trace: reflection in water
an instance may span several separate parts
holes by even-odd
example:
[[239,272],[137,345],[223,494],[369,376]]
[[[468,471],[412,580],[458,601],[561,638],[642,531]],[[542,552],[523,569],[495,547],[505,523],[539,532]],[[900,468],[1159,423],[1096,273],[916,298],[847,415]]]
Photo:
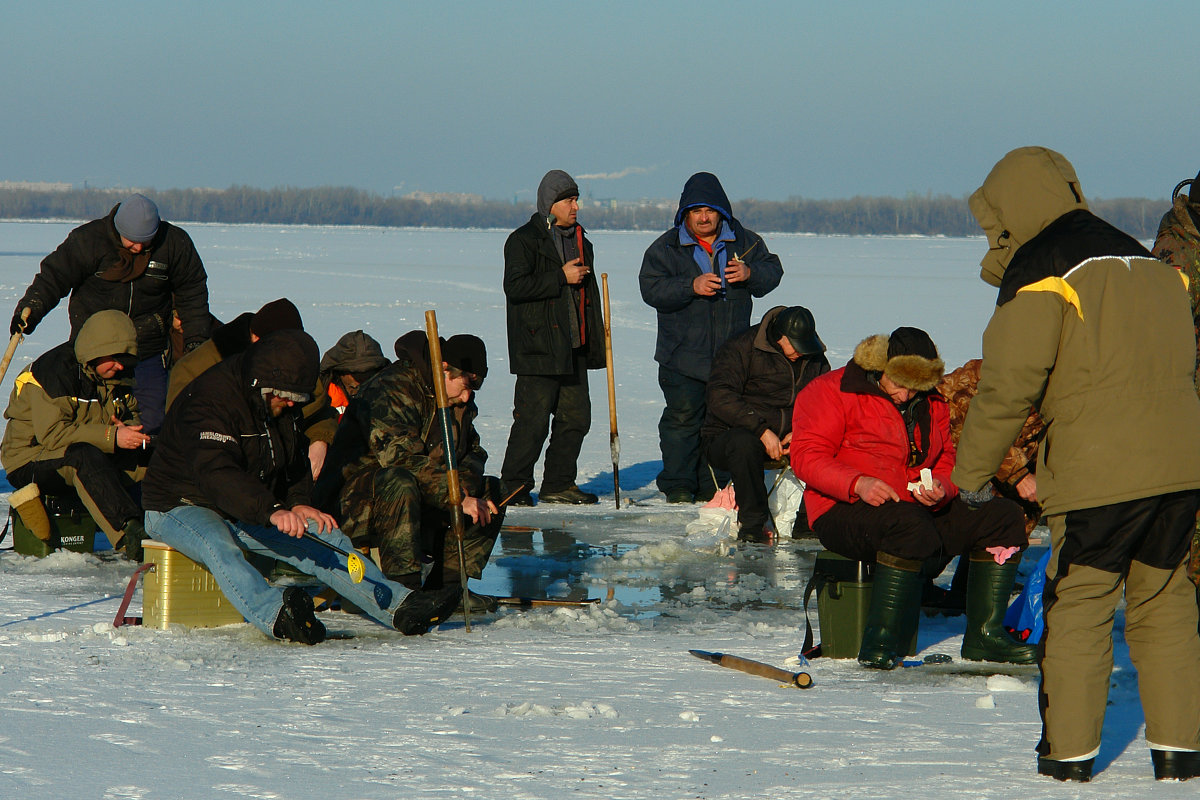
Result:
[[474,591],[501,596],[578,600],[597,598],[603,601],[614,600],[637,617],[652,616],[678,604],[696,604],[733,609],[751,607],[801,608],[803,587],[811,573],[815,549],[791,539],[773,547],[732,543],[720,553],[691,550],[671,539],[660,549],[619,543],[603,547],[586,543],[564,529],[504,526],[482,579],[473,585]]

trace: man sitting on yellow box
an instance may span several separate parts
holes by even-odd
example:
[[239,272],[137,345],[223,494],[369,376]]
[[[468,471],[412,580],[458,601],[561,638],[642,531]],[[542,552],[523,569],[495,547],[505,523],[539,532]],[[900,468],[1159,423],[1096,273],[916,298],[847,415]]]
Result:
[[115,547],[123,546],[128,557],[140,561],[144,533],[141,509],[128,490],[144,474],[150,437],[142,432],[131,390],[132,371],[137,362],[136,331],[132,320],[120,310],[103,310],[86,319],[75,340],[50,349],[17,376],[4,417],[8,419],[0,449],[0,457],[11,485],[20,490],[9,500],[28,527],[41,538],[48,538],[48,526],[38,491],[50,494],[75,493]]
[[371,618],[411,636],[422,634],[452,613],[459,597],[456,586],[434,591],[413,591],[387,579],[370,560],[364,560],[361,583],[351,580],[344,559],[328,546],[351,552],[351,541],[336,528],[333,518],[311,506],[312,476],[307,454],[309,442],[297,425],[299,412],[317,382],[319,351],[313,338],[301,330],[278,330],[204,372],[185,388],[168,411],[143,488],[147,530],[151,536],[208,568],[229,601],[248,621],[273,638],[316,644],[325,638],[325,626],[315,617],[312,601],[304,589],[274,587],[244,558],[244,550],[280,560],[328,585]]

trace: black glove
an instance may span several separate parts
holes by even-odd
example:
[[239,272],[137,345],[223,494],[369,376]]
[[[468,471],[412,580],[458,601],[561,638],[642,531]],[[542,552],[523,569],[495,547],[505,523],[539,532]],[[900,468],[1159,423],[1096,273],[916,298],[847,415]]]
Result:
[[[15,311],[10,327],[10,335],[14,335],[20,333],[28,334],[32,332],[40,320],[41,316],[37,311],[32,304],[27,304],[23,302],[18,305]],[[27,321],[21,321],[22,314],[27,308],[30,313]]]
[[995,499],[996,495],[994,490],[990,481],[982,486],[979,490],[972,492],[959,488],[959,498],[972,509],[976,509],[988,502]]

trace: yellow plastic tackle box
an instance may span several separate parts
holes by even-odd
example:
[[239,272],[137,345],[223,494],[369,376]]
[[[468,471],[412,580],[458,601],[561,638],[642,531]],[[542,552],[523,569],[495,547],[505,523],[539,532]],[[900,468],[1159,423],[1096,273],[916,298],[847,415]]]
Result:
[[146,573],[143,579],[143,625],[163,629],[174,623],[195,627],[213,627],[244,622],[243,617],[223,594],[213,576],[207,569],[166,544],[152,540],[145,540],[144,545],[144,562],[153,564],[154,568]]

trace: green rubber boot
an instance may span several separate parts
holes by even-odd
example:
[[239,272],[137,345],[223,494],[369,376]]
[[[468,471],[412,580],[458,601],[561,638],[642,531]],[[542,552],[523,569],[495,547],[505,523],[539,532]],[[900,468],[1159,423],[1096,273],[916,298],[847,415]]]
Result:
[[1021,554],[1009,558],[1003,565],[997,564],[992,556],[984,551],[975,551],[970,557],[966,604],[967,626],[961,650],[962,657],[969,660],[1019,664],[1037,664],[1038,646],[1019,642],[1004,628],[1003,621],[1015,581]]
[[908,647],[919,621],[922,580],[921,561],[907,560],[880,551],[876,556],[871,601],[858,657],[859,663],[868,668],[891,670],[897,666]]

